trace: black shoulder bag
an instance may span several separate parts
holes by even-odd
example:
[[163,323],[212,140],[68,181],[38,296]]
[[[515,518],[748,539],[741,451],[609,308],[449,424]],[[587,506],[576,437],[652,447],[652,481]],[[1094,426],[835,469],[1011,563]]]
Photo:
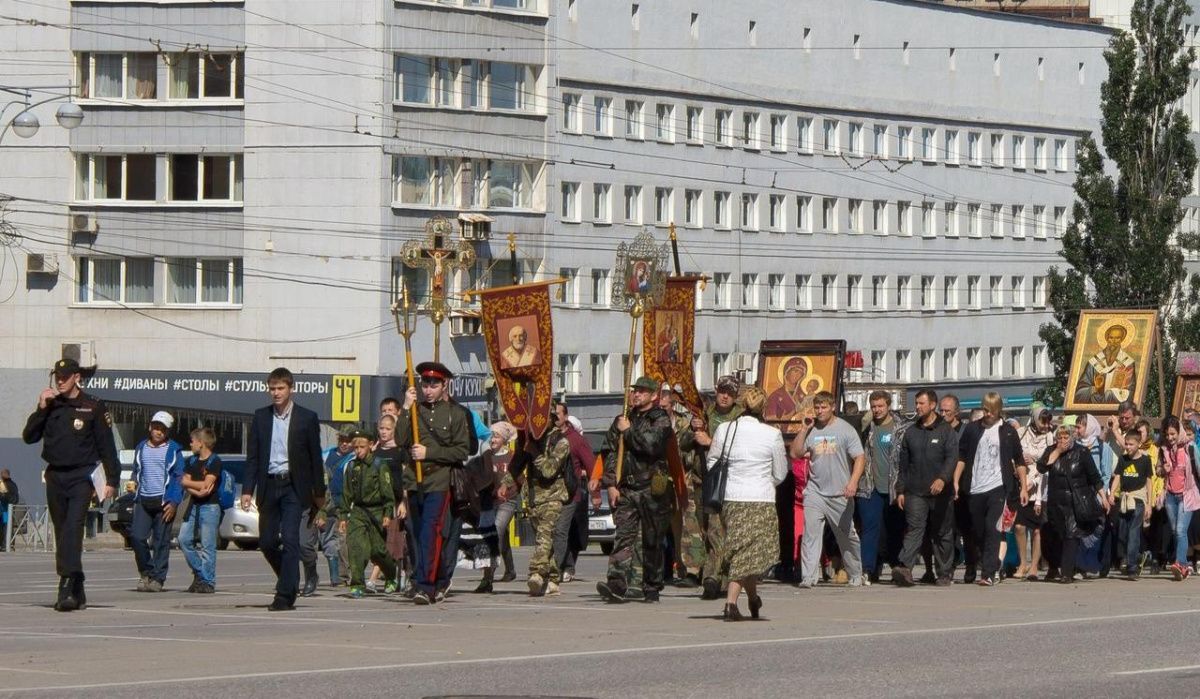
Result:
[[727,430],[726,437],[722,444],[720,455],[711,468],[707,469],[702,482],[702,506],[711,513],[719,513],[722,509],[726,493],[729,463],[729,448],[735,438],[739,419],[734,419],[732,430]]

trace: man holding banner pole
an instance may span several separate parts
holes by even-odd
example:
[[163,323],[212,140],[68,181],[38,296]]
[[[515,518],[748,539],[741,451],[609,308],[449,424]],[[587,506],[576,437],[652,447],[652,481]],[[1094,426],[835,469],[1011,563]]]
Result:
[[[642,375],[629,388],[629,415],[620,415],[614,421],[606,437],[607,456],[601,481],[592,485],[592,489],[601,486],[607,488],[610,504],[613,508],[616,531],[613,551],[609,559],[607,580],[597,583],[597,590],[605,600],[615,603],[639,600],[657,603],[663,584],[663,537],[669,532],[672,501],[675,495],[668,470],[667,451],[674,431],[670,417],[658,404],[659,382]],[[624,460],[619,478],[617,464],[618,445],[624,441]],[[636,547],[641,551],[642,571],[636,569]]]

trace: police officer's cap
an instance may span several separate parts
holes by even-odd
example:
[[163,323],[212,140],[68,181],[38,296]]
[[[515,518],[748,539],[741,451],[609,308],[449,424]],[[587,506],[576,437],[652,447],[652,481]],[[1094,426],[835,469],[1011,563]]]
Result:
[[454,377],[453,373],[440,362],[423,362],[417,365],[416,370],[417,374],[423,379],[444,381]]
[[81,368],[76,359],[70,358],[64,358],[57,361],[52,367],[51,372],[57,376],[64,377],[81,372]]

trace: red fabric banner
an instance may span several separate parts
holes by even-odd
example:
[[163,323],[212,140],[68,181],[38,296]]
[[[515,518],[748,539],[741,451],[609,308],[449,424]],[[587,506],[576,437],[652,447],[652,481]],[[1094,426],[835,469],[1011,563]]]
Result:
[[693,358],[694,350],[696,284],[701,280],[697,277],[671,277],[666,280],[666,289],[661,302],[647,310],[644,316],[643,335],[643,363],[645,374],[655,379],[672,385],[679,384],[683,390],[683,403],[696,415],[703,415],[703,405],[695,381]]
[[554,352],[549,283],[531,283],[523,285],[484,290],[480,292],[482,329],[499,396],[509,421],[520,430],[527,430],[535,439],[540,438],[552,423]]

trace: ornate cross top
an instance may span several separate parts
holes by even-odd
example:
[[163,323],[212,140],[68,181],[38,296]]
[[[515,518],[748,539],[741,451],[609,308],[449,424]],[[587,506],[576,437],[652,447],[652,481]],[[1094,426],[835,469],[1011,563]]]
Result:
[[434,361],[440,361],[440,325],[445,319],[447,298],[446,275],[448,271],[466,269],[474,263],[477,254],[467,241],[451,241],[450,237],[453,233],[453,225],[445,218],[440,216],[428,220],[425,225],[425,240],[409,240],[402,246],[401,256],[405,265],[411,268],[428,270],[430,277],[430,293],[425,305],[434,325]]

